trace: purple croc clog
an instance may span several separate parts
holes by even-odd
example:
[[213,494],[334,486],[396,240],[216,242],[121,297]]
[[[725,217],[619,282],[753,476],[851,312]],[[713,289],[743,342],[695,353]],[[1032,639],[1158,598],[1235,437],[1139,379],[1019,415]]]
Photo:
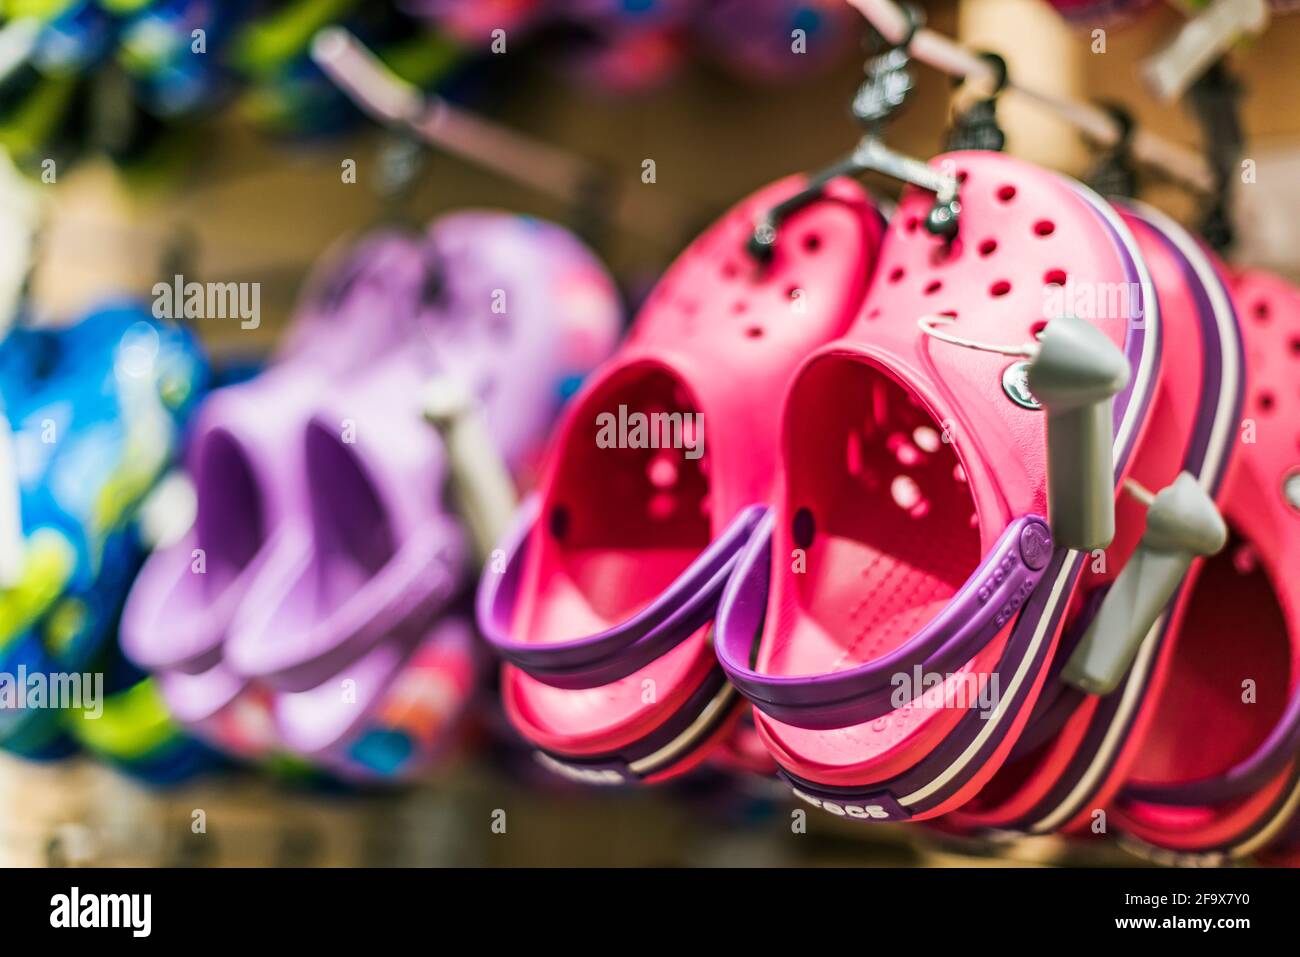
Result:
[[[163,686],[194,697],[183,716],[219,726],[222,710],[239,702],[243,683],[269,690],[277,739],[290,749],[343,774],[386,777],[406,772],[437,749],[433,728],[449,726],[455,706],[406,708],[407,723],[399,729],[384,723],[396,687],[425,701],[412,687],[442,688],[431,697],[467,699],[473,684],[469,643],[446,637],[459,633],[438,617],[471,582],[474,570],[463,521],[445,491],[451,469],[443,439],[422,413],[429,383],[443,379],[475,398],[488,437],[505,466],[517,475],[529,468],[541,449],[547,427],[577,380],[611,351],[619,331],[619,308],[613,284],[586,247],[560,227],[504,213],[464,211],[438,219],[422,242],[421,259],[431,276],[423,284],[418,325],[400,345],[345,376],[318,377],[314,404],[277,438],[288,504],[255,567],[242,566],[247,578],[216,641],[208,634],[174,664],[192,672]],[[199,475],[200,515],[206,501],[219,508],[230,481],[206,485]],[[286,365],[313,350],[305,333],[298,336]]]
[[425,285],[425,260],[415,239],[383,233],[364,240],[342,256],[330,256],[315,272],[299,307],[280,362],[254,380],[214,392],[203,404],[189,444],[188,465],[197,487],[198,509],[194,526],[182,541],[151,556],[136,579],[122,618],[121,639],[125,652],[143,668],[202,672],[218,662],[229,623],[250,583],[283,551],[282,540],[294,537],[303,494],[303,472],[297,440],[304,424],[334,380],[387,351],[409,334]]

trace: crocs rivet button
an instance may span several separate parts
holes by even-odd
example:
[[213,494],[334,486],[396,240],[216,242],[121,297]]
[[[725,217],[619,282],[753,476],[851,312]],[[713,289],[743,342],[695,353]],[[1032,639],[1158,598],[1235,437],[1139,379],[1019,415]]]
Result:
[[1292,470],[1283,480],[1283,491],[1284,497],[1290,507],[1300,514],[1300,468]]
[[1021,360],[1012,364],[1005,369],[1002,378],[1002,383],[1004,391],[1012,401],[1023,408],[1031,410],[1038,410],[1042,408],[1041,404],[1028,388],[1028,372],[1029,362]]
[[1028,568],[1035,571],[1041,570],[1048,562],[1051,552],[1051,539],[1046,527],[1037,522],[1032,522],[1023,528],[1019,538],[1019,545],[1021,556]]

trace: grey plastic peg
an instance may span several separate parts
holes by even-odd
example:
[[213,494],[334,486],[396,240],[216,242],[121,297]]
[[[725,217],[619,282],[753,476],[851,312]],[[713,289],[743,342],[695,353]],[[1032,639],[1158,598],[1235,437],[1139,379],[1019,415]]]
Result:
[[462,384],[450,378],[439,378],[430,383],[425,394],[424,415],[440,432],[446,449],[450,473],[450,492],[469,529],[480,559],[486,560],[506,532],[517,503],[515,489],[508,470],[488,432],[476,403]]
[[1065,682],[1090,694],[1107,694],[1118,687],[1145,638],[1169,602],[1196,557],[1214,554],[1223,548],[1227,540],[1227,527],[1210,496],[1189,473],[1184,472],[1150,500],[1146,528],[1139,546],[1105,596],[1099,610],[1061,673]]
[[1092,323],[1069,315],[1049,321],[1038,341],[1037,348],[1028,365],[1026,384],[1047,411],[1049,520],[1056,545],[1083,550],[1107,546],[1114,536],[1114,501],[1112,397],[1128,384],[1131,369],[1122,351]]

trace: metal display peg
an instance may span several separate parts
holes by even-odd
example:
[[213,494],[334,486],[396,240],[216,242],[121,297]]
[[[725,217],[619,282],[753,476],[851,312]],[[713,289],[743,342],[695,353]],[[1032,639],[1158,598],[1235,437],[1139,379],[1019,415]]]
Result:
[[[935,203],[924,221],[924,228],[933,235],[950,239],[957,234],[960,206],[956,177],[893,150],[882,139],[883,126],[904,104],[914,85],[910,70],[909,37],[874,56],[866,64],[865,77],[852,102],[852,113],[866,131],[848,157],[813,175],[803,190],[769,210],[757,220],[747,244],[748,254],[761,261],[769,260],[777,242],[780,225],[793,213],[807,206],[821,196],[827,183],[839,176],[856,176],[873,172],[935,192]],[[908,8],[906,13],[912,34],[920,27],[924,19],[919,10]]]

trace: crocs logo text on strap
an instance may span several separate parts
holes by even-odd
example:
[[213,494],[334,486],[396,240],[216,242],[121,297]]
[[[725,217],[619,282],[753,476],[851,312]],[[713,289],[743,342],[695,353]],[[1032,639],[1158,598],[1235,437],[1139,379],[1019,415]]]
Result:
[[897,802],[885,795],[874,796],[877,803],[851,803],[843,801],[836,801],[811,795],[797,788],[792,788],[793,793],[802,800],[810,804],[836,816],[865,821],[885,821],[907,819],[908,815]]
[[1022,581],[1003,605],[994,618],[994,625],[1000,629],[1015,616],[1028,598],[1033,593],[1038,581],[1037,576]]
[[977,596],[981,605],[987,604],[990,599],[994,597],[999,589],[1021,564],[1020,559],[1015,554],[1007,554],[998,561],[977,589]]
[[[1041,569],[1046,566],[1052,552],[1052,538],[1046,526],[1037,520],[1024,525],[1017,537],[1015,550],[1009,550],[995,563],[976,589],[977,599],[981,607],[996,599],[1001,599],[1001,604],[992,620],[995,627],[1000,629],[1015,617],[1037,586]],[[1011,590],[1005,595],[999,591],[1009,584]]]

